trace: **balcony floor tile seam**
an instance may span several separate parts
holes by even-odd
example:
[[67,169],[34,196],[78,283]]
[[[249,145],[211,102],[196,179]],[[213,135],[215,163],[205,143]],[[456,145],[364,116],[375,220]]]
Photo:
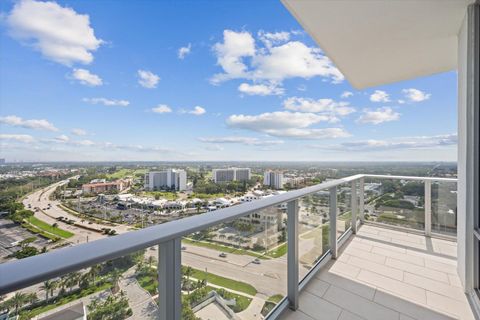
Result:
[[425,267],[425,259],[422,257],[393,252],[388,250],[389,249],[381,248],[374,248],[371,252],[386,257],[396,258],[395,259],[407,262],[409,262]]
[[457,265],[456,261],[457,257],[450,256],[439,253],[426,253],[415,250],[407,249],[406,255],[410,255],[415,256],[422,257],[426,260],[434,261],[449,265],[455,266]]
[[377,259],[383,262],[380,264],[385,264],[386,257],[385,255],[374,252],[372,251],[376,248],[373,248],[371,252],[368,252],[358,248],[354,250],[347,250],[350,248],[346,248],[346,253],[352,256],[360,257],[361,258],[365,257],[369,257],[373,258],[371,260],[373,261]]
[[[393,311],[394,313],[398,313],[400,318],[400,312],[382,304],[377,302],[377,301],[369,299],[356,293],[350,291],[346,289],[336,286],[332,284],[331,287],[346,291],[351,294],[356,296],[362,299],[364,299],[380,307]],[[321,298],[321,299],[333,304],[346,311],[350,313],[353,313],[354,315],[363,319],[365,318],[354,311],[346,309],[340,305],[332,301]],[[376,287],[375,289],[374,298],[377,291]],[[368,319],[366,319],[366,320],[370,320]],[[327,293],[326,291],[325,294]]]
[[[464,302],[464,295],[462,291],[462,297],[458,299],[451,296],[446,295],[438,291],[428,288],[425,287],[427,286],[421,286],[419,282],[417,281],[413,281],[405,282],[404,280],[404,283],[415,287],[423,289],[427,292],[429,292],[451,299],[460,302]],[[411,275],[418,278],[422,278],[426,280],[427,281],[434,281],[434,280],[417,275],[407,272],[406,271],[407,276]],[[455,290],[459,289],[459,288],[451,286],[450,284],[440,283],[437,284],[444,286],[443,285],[450,287],[450,289]]]
[[[349,263],[354,265],[362,270],[366,270],[377,274],[383,276],[388,277],[395,280],[402,281],[403,281],[404,277],[404,273],[405,271],[400,269],[394,268],[397,271],[401,271],[402,277],[401,275],[401,279],[395,277],[391,274],[385,273],[387,274],[377,272],[374,268],[372,269],[363,267],[350,261]],[[378,267],[391,268],[385,264],[381,264],[371,261],[367,259],[364,259],[360,257],[354,257],[351,259],[355,258],[363,261],[369,263],[374,264],[380,266]],[[356,278],[357,280],[358,276],[358,274]]]
[[[438,280],[446,284],[451,284],[449,280],[449,276],[451,275],[445,272],[435,270],[430,268],[424,267],[414,264],[413,264],[393,258],[389,257],[387,257],[386,264],[388,267],[403,271],[405,274],[405,272],[409,272],[413,274],[423,275],[426,279],[427,278],[434,280]],[[392,265],[392,263],[399,263],[406,264],[414,268],[417,268],[426,269],[416,273],[411,270],[404,270],[406,269],[399,266]],[[438,279],[438,275],[430,277],[425,277],[425,272],[430,272],[437,273],[443,275],[444,275],[446,280]]]
[[[355,284],[356,285],[365,287],[368,290],[373,290],[374,292],[371,298],[366,297],[364,296],[366,298],[372,301],[373,301],[375,291],[377,290],[377,286],[361,280],[343,277],[343,275],[339,275],[334,273],[329,273],[328,271],[325,273],[333,275],[335,277],[339,277],[343,279],[347,282],[351,282]],[[319,274],[316,278],[323,281],[352,293],[356,294],[360,296],[363,296],[363,295],[358,294],[355,289],[352,289],[351,286],[341,285],[337,281],[335,282],[331,280],[327,279],[325,279],[325,274],[323,275],[324,277],[322,278],[322,274]]]

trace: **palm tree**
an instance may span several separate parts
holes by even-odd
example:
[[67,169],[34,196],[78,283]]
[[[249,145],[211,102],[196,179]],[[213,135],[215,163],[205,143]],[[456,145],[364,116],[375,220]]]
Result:
[[190,266],[188,266],[186,267],[184,272],[186,277],[187,277],[187,286],[188,294],[190,294],[190,277],[193,273],[193,268]]
[[27,299],[30,304],[32,304],[36,302],[37,300],[38,302],[38,297],[36,293],[35,292],[27,294]]
[[47,303],[49,299],[49,295],[51,291],[53,296],[53,291],[55,287],[55,285],[54,281],[48,280],[46,281],[45,281],[41,287],[41,289],[45,291],[46,296],[45,300]]
[[113,286],[113,293],[114,293],[118,292],[119,288],[119,282],[122,277],[122,272],[116,269],[112,272],[111,278]]
[[147,262],[148,260],[148,264],[150,269],[152,268],[152,264],[156,263],[156,261],[154,257],[153,256],[149,256]]
[[93,265],[90,269],[89,274],[92,278],[93,280],[93,284],[96,285],[96,276],[100,273],[101,269],[101,266],[97,264],[98,265]]
[[77,272],[73,272],[69,274],[68,274],[66,279],[65,281],[65,285],[70,288],[69,289],[70,293],[72,291],[74,286],[78,284],[80,278],[80,274]]
[[15,315],[18,315],[18,309],[20,308],[27,303],[28,299],[28,296],[25,294],[21,292],[16,292],[14,296],[11,299],[11,303],[12,305],[15,309]]

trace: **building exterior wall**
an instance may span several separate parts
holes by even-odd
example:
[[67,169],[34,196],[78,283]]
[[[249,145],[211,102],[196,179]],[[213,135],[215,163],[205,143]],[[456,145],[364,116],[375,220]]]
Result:
[[282,189],[284,184],[284,180],[283,173],[279,172],[271,171],[266,171],[264,174],[264,185],[268,185],[270,188],[277,189]]
[[213,179],[215,183],[227,182],[234,181],[248,181],[251,177],[251,172],[250,168],[229,168],[227,169],[213,169],[212,172]]
[[145,178],[144,185],[145,189],[149,190],[153,190],[158,189],[158,190],[165,189],[170,188],[168,189],[174,188],[175,190],[182,191],[186,189],[187,179],[186,171],[182,170],[170,169],[169,170],[150,172],[145,174]]

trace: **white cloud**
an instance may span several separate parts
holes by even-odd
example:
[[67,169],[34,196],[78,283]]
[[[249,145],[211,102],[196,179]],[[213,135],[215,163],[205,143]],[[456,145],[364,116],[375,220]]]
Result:
[[150,110],[156,113],[171,113],[172,111],[172,110],[169,106],[164,104],[161,104],[156,107],[155,107]]
[[407,100],[408,100],[411,102],[421,102],[430,98],[431,94],[428,94],[420,90],[412,88],[408,88],[410,89],[403,89],[402,91],[404,94]]
[[206,150],[213,151],[223,151],[225,148],[220,145],[216,144],[212,144],[214,145],[209,145],[205,147]]
[[401,99],[400,99],[396,101],[400,104],[405,104],[405,100]]
[[99,86],[103,85],[103,82],[101,78],[97,75],[96,75],[85,69],[74,69],[71,75],[74,79],[78,80],[81,84],[91,86]]
[[388,122],[398,120],[400,117],[400,113],[396,112],[390,107],[383,107],[375,110],[365,109],[362,114],[357,120],[357,122],[362,123],[371,123],[376,125],[384,122]]
[[157,75],[149,71],[145,70],[138,70],[137,72],[138,78],[139,76],[138,83],[145,88],[150,88],[148,89],[156,88],[157,85],[160,79],[161,78]]
[[314,113],[319,113],[330,114],[332,122],[338,121],[338,118],[335,116],[345,116],[356,111],[354,108],[350,107],[348,102],[337,102],[331,99],[320,99],[316,100],[308,98],[291,97],[283,101],[283,105],[285,109],[294,111]]
[[85,139],[87,140],[74,141],[70,142],[74,145],[83,146],[92,146],[96,145],[96,143],[90,140],[89,140]]
[[264,43],[266,47],[271,47],[272,45],[286,42],[290,40],[290,33],[285,31],[281,32],[276,32],[272,33],[270,32],[266,32],[262,30],[261,30],[257,33],[258,39]]
[[48,121],[44,119],[37,119],[25,120],[20,117],[13,115],[10,116],[0,117],[0,123],[12,126],[38,130],[59,131],[53,124]]
[[337,83],[343,81],[344,77],[328,58],[322,54],[320,49],[306,46],[304,43],[297,41],[290,41],[290,42],[261,51],[253,59],[252,65],[254,69],[251,76],[255,79],[261,79],[279,81],[289,78],[299,77],[308,79],[317,76],[331,79],[332,82]]
[[223,144],[236,144],[253,145],[257,146],[276,145],[282,144],[285,142],[281,140],[263,140],[256,138],[252,137],[232,136],[226,136],[224,137],[203,137],[199,138],[199,140],[206,143]]
[[19,134],[0,134],[0,140],[15,141],[17,142],[28,143],[34,142],[35,140],[31,135]]
[[103,41],[95,37],[94,31],[90,24],[89,16],[76,13],[72,8],[63,7],[52,1],[44,1],[22,0],[16,3],[11,11],[6,18],[6,22],[11,36],[41,52],[42,55],[48,59],[62,64],[70,66],[75,63],[90,64],[93,60],[92,52],[96,51]]
[[336,149],[348,151],[375,151],[401,149],[427,149],[451,146],[457,146],[457,134],[444,134],[446,135],[425,136],[411,137],[395,138],[388,140],[365,140],[346,142],[339,145],[330,147],[330,149]]
[[193,110],[187,111],[187,113],[192,114],[198,116],[202,115],[206,113],[206,111],[203,107],[199,106],[195,106]]
[[284,129],[277,129],[265,130],[264,132],[270,135],[280,137],[299,139],[316,139],[339,138],[343,138],[352,136],[346,131],[342,128],[286,128]]
[[379,90],[375,90],[373,94],[370,95],[370,100],[373,102],[389,102],[390,100],[389,95],[387,92]]
[[274,84],[255,84],[241,83],[238,88],[239,91],[245,94],[250,95],[258,95],[262,96],[275,95],[283,95],[284,93],[284,89]]
[[341,94],[341,98],[348,98],[354,95],[353,94],[353,93],[349,91],[345,91]]
[[314,114],[312,113],[307,113],[283,111],[276,111],[278,112],[264,113],[257,115],[231,115],[227,120],[227,125],[234,128],[249,129],[255,131],[260,131],[272,129],[293,128],[305,128],[311,125],[324,121],[328,121],[331,119],[327,116]]
[[103,98],[83,98],[82,100],[85,102],[92,104],[102,104],[106,106],[118,106],[125,107],[129,105],[130,103],[129,101],[125,100],[119,100]]
[[344,80],[343,76],[327,57],[322,54],[320,49],[306,46],[303,42],[291,41],[277,45],[275,43],[287,41],[284,33],[261,33],[261,40],[267,40],[268,44],[264,47],[256,49],[255,40],[250,32],[237,32],[225,29],[223,42],[216,43],[213,48],[217,58],[217,64],[222,67],[223,73],[216,74],[210,79],[213,84],[232,79],[247,79],[257,81],[273,81],[278,83],[288,78],[301,77],[306,79],[317,76],[328,78],[335,83]]
[[226,122],[229,127],[233,128],[244,129],[264,133],[272,136],[305,139],[316,139],[340,137],[345,137],[350,135],[343,129],[339,128],[309,128],[311,125],[331,120],[331,116],[311,113],[294,112],[284,111],[266,113],[255,115],[233,115],[228,118]]
[[183,60],[187,55],[191,53],[191,45],[190,42],[187,46],[179,48],[178,53],[178,58]]
[[62,135],[55,137],[55,140],[59,142],[66,143],[64,142],[69,142],[70,140],[70,138],[66,135],[62,134],[64,135]]
[[246,77],[247,72],[247,68],[242,59],[244,57],[252,57],[255,53],[255,41],[251,34],[247,32],[237,32],[230,30],[224,30],[223,35],[223,43],[216,43],[213,48],[214,51],[217,57],[217,64],[221,66],[225,73],[215,75],[212,79],[212,83],[218,83],[222,81],[230,79]]
[[74,128],[71,130],[72,134],[73,134],[77,136],[86,136],[87,134],[88,133],[84,130],[79,128]]

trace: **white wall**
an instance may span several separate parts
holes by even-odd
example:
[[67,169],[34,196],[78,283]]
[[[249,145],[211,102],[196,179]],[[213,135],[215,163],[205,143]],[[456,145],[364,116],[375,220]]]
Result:
[[478,5],[471,4],[469,8],[458,35],[458,199],[458,226],[457,235],[458,257],[458,274],[466,292],[470,293],[473,289],[474,255],[474,237],[473,233],[474,223],[474,215],[478,209],[478,158],[478,124],[475,120],[479,112],[478,99],[476,95],[478,83],[474,83],[478,77],[477,71],[473,72],[479,53],[474,50],[475,36],[479,31],[474,23],[474,17],[479,15]]
[[458,166],[458,183],[457,204],[458,216],[457,231],[458,263],[458,272],[462,283],[465,288],[466,280],[465,282],[466,273],[465,269],[466,261],[466,234],[467,224],[465,212],[466,212],[466,152],[467,148],[466,133],[466,81],[467,29],[467,19],[465,18],[462,24],[458,37],[458,149],[458,156],[457,160]]

